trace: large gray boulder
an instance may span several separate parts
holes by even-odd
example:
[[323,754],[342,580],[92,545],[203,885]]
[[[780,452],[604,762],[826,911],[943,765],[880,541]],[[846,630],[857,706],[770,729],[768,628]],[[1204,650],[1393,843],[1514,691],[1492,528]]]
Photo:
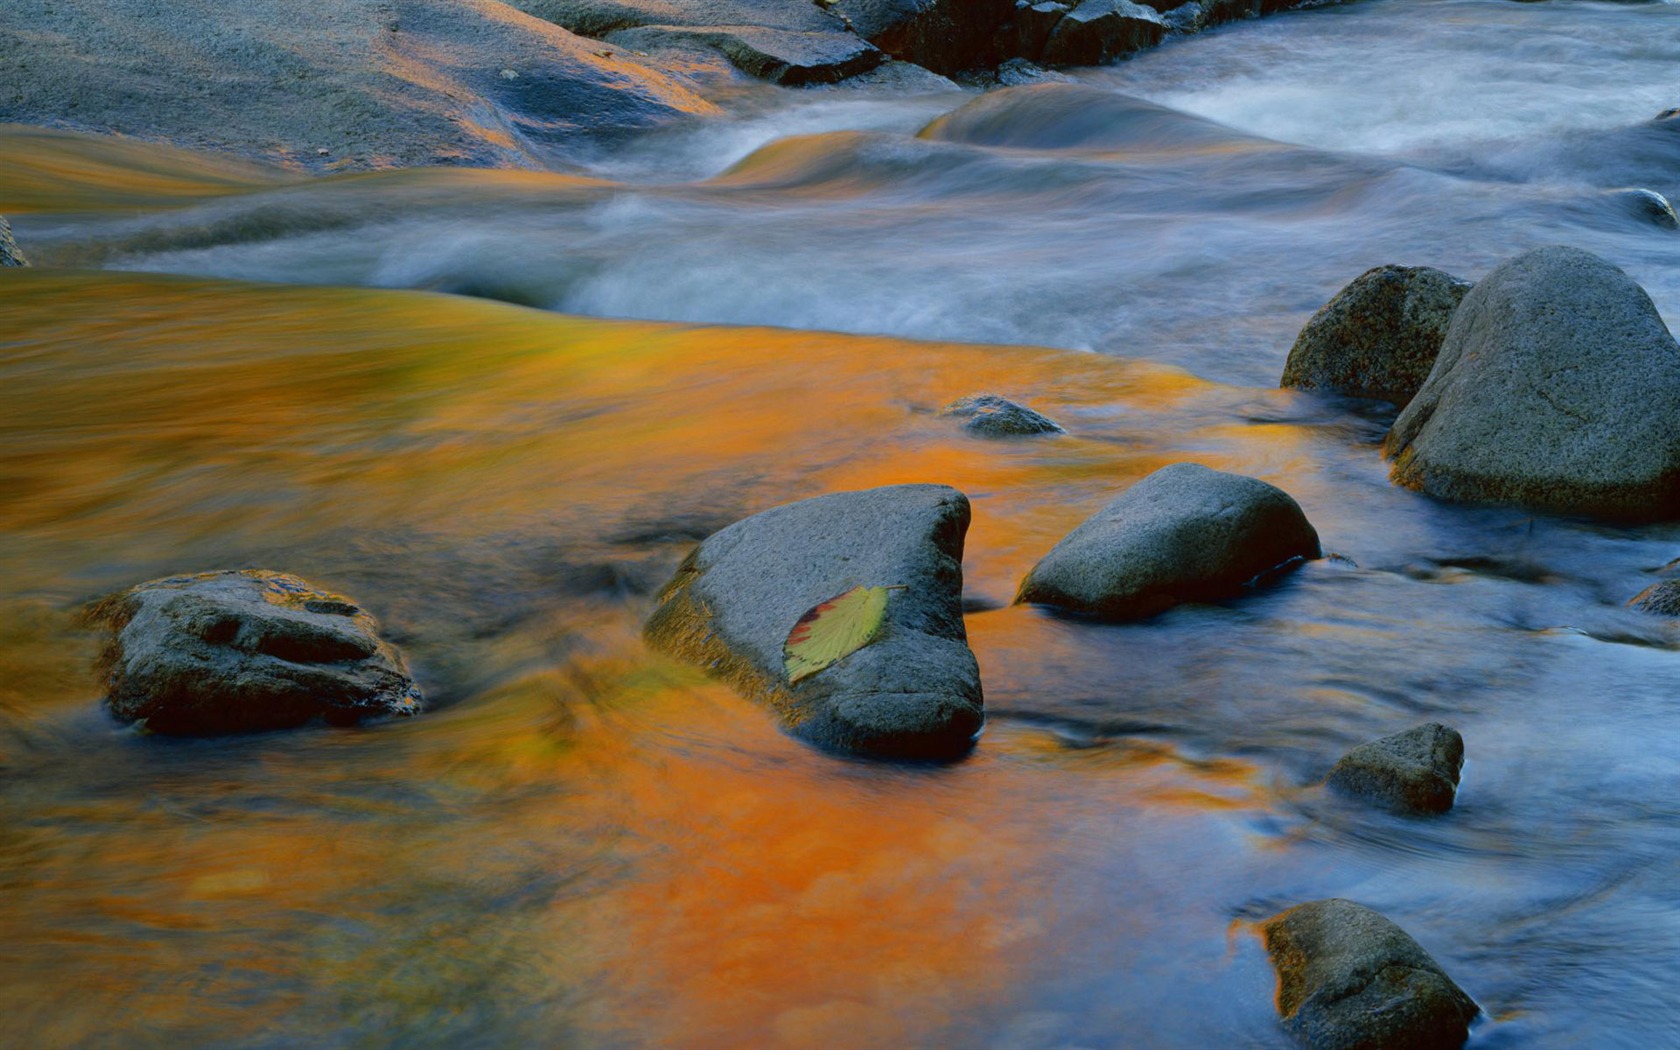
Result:
[[1408,815],[1427,815],[1445,813],[1453,806],[1464,758],[1464,744],[1459,732],[1440,723],[1429,723],[1355,747],[1341,758],[1332,769],[1326,781],[1331,790]]
[[374,618],[346,598],[317,588],[293,576],[267,571],[245,570],[172,577],[144,583],[100,603],[92,615],[115,632],[106,656],[109,677],[107,702],[114,716],[159,734],[210,735],[288,728],[320,719],[331,724],[354,724],[369,718],[417,713],[422,698],[398,651],[379,638]]
[[10,225],[4,217],[0,215],[0,267],[24,267],[30,265],[15,241]]
[[1389,266],[1369,269],[1335,295],[1303,328],[1289,354],[1280,384],[1284,388],[1315,389],[1356,397],[1386,400],[1402,407],[1409,403],[1430,373],[1446,335],[1453,313],[1471,287],[1471,283],[1434,268]]
[[1590,253],[1570,247],[1545,247],[1504,262],[1473,288],[1455,313],[1440,354],[1426,383],[1398,418],[1383,447],[1396,482],[1446,500],[1516,504],[1544,510],[1634,520],[1667,517],[1680,510],[1680,351],[1646,293],[1618,268]]
[[[967,645],[961,607],[963,541],[971,516],[964,494],[946,486],[919,484],[826,495],[768,510],[733,524],[702,541],[665,588],[644,632],[654,647],[714,670],[748,694],[771,703],[795,736],[832,751],[892,758],[951,759],[968,752],[983,720],[982,694],[977,663]],[[873,641],[796,684],[784,673],[784,645],[792,628],[808,610],[857,586],[902,587],[889,594],[885,624]]]
[[1261,925],[1265,943],[1278,979],[1277,1008],[1286,1027],[1307,1050],[1456,1050],[1463,1045],[1479,1009],[1417,942],[1381,914],[1341,898],[1305,903],[1270,918]]
[[1320,557],[1318,535],[1289,494],[1257,479],[1184,463],[1167,466],[1143,478],[1065,537],[1035,566],[1022,583],[1015,602],[1047,605],[1115,621],[1149,617],[1182,602],[1215,600],[1235,596],[1256,580],[1299,560]]

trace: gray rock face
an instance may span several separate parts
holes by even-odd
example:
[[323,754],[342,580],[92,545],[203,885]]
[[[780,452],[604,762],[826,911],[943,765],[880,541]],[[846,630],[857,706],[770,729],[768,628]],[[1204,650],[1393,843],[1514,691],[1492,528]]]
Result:
[[1138,482],[1060,541],[1024,579],[1015,602],[1042,604],[1112,620],[1147,618],[1181,602],[1215,600],[1239,595],[1253,581],[1296,560],[1320,557],[1318,536],[1296,502],[1283,491],[1256,479],[1185,463],[1164,467]]
[[1409,403],[1430,373],[1446,335],[1453,313],[1472,285],[1443,271],[1425,267],[1382,266],[1367,271],[1340,291],[1303,328],[1289,354],[1280,385],[1286,388],[1318,389],[1350,396],[1388,400],[1401,407]]
[[1355,747],[1338,761],[1328,776],[1327,785],[1339,793],[1371,802],[1395,812],[1416,815],[1447,813],[1453,805],[1465,754],[1462,736],[1455,730],[1439,723],[1430,723]]
[[212,735],[287,728],[320,719],[332,724],[353,724],[369,718],[417,713],[422,699],[398,652],[378,637],[375,620],[346,598],[315,588],[296,577],[267,571],[245,570],[166,578],[142,584],[102,602],[93,615],[115,631],[108,654],[110,711],[121,720],[141,724],[151,732],[175,735]]
[[1672,618],[1680,618],[1680,580],[1666,580],[1648,587],[1629,601],[1628,605],[1640,611],[1654,615]]
[[1383,447],[1396,482],[1445,500],[1517,504],[1545,510],[1629,520],[1661,519],[1680,510],[1680,351],[1645,292],[1619,269],[1586,251],[1547,246],[1505,262],[1475,286],[1456,311],[1436,364],[1425,384],[1397,420]]
[[612,33],[609,42],[639,50],[655,50],[675,44],[698,44],[718,51],[740,70],[751,76],[789,86],[833,82],[874,69],[887,57],[878,49],[849,32],[811,32],[749,26],[649,26]]
[[[660,604],[646,624],[645,635],[654,647],[714,670],[748,694],[771,703],[793,735],[828,750],[880,757],[940,760],[965,755],[983,722],[982,692],[976,660],[967,645],[961,607],[963,541],[970,519],[969,501],[957,490],[941,485],[902,485],[819,497],[775,508],[739,521],[704,540],[660,594]],[[784,670],[784,646],[789,632],[808,610],[857,586],[904,587],[889,594],[885,624],[873,641],[814,675],[790,685]]]
[[1057,23],[1049,36],[1041,60],[1048,65],[1096,65],[1158,44],[1166,33],[1167,23],[1154,9],[1128,0],[1082,0],[1077,6]]
[[14,238],[9,224],[4,217],[0,215],[0,267],[22,267],[30,265],[19,248]]
[[1381,914],[1341,898],[1306,903],[1272,917],[1262,925],[1265,943],[1279,981],[1277,1007],[1285,1026],[1307,1050],[1456,1050],[1463,1045],[1479,1009],[1417,942]]
[[977,435],[988,437],[1015,437],[1065,433],[1064,429],[1048,417],[1032,409],[996,395],[980,394],[963,397],[941,410],[941,415],[964,419],[964,429]]

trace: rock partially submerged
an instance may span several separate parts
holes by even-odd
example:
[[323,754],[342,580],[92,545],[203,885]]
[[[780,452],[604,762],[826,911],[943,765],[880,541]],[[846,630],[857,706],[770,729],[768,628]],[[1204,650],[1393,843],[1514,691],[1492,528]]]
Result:
[[[963,542],[970,519],[969,501],[954,488],[923,484],[831,494],[772,509],[734,523],[703,541],[664,589],[644,632],[653,646],[713,670],[750,695],[772,703],[793,735],[826,749],[869,756],[938,760],[959,757],[970,749],[983,721],[982,693],[977,664],[967,645],[961,607]],[[892,586],[883,626],[872,642],[797,683],[790,683],[784,669],[784,645],[792,628],[808,610],[857,586]]]
[[1381,914],[1342,898],[1305,903],[1270,918],[1262,926],[1265,944],[1278,978],[1277,1008],[1285,1026],[1307,1050],[1456,1050],[1463,1045],[1479,1008],[1416,941]]
[[1647,223],[1668,230],[1680,230],[1680,216],[1666,197],[1655,191],[1643,188],[1626,188],[1607,191],[1607,195],[1623,213]]
[[1464,744],[1459,732],[1440,723],[1429,723],[1355,747],[1339,760],[1328,775],[1327,785],[1339,793],[1371,802],[1395,812],[1413,815],[1425,815],[1445,813],[1453,806],[1464,758]]
[[996,395],[979,394],[962,397],[941,410],[941,415],[964,420],[964,429],[977,435],[988,437],[1015,437],[1065,433],[1064,429],[1050,418],[1030,408]]
[[106,658],[109,674],[108,705],[115,717],[160,734],[211,735],[289,728],[320,719],[339,726],[379,717],[417,713],[422,697],[397,651],[378,637],[376,621],[353,602],[285,574],[252,569],[165,578],[142,584],[102,602],[92,614],[115,632]]
[[1546,247],[1529,252],[1497,267],[1468,294],[1456,313],[1430,378],[1397,420],[1383,447],[1396,482],[1445,500],[1517,504],[1538,509],[1627,520],[1661,519],[1680,511],[1680,351],[1647,294],[1621,270],[1591,253],[1568,247]]
[[1628,601],[1628,606],[1651,615],[1673,618],[1680,618],[1680,580],[1665,580],[1650,586]]
[[30,265],[22,253],[13,236],[10,225],[4,217],[0,215],[0,267],[24,267]]
[[1022,583],[1015,602],[1042,604],[1114,621],[1149,617],[1183,602],[1216,600],[1236,596],[1255,581],[1300,560],[1316,558],[1321,554],[1317,533],[1290,495],[1260,480],[1183,462],[1163,468],[1139,481],[1065,537],[1035,566]]
[[1404,408],[1428,378],[1446,335],[1453,313],[1471,287],[1471,283],[1434,268],[1387,265],[1368,270],[1337,293],[1303,328],[1290,352],[1280,383],[1281,387],[1322,390],[1348,396],[1386,400]]

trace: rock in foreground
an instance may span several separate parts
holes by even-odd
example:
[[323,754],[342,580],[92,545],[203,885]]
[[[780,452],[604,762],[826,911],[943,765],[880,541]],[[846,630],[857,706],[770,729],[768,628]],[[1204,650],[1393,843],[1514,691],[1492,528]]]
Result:
[[987,437],[1013,437],[1065,433],[1064,429],[1050,418],[1030,408],[996,395],[980,394],[961,398],[941,410],[941,415],[964,420],[964,429],[974,434]]
[[1390,401],[1402,408],[1411,401],[1430,373],[1446,335],[1453,313],[1472,284],[1439,270],[1426,267],[1381,266],[1367,271],[1340,291],[1302,329],[1289,355],[1280,385],[1286,388],[1316,389],[1350,396]]
[[1270,918],[1262,926],[1266,947],[1279,980],[1276,1006],[1286,1028],[1309,1050],[1455,1050],[1463,1045],[1479,1008],[1411,937],[1381,914],[1344,899],[1329,899],[1303,904]]
[[1474,287],[1456,312],[1433,372],[1414,400],[1399,417],[1384,446],[1396,482],[1446,500],[1516,504],[1546,510],[1629,520],[1661,519],[1680,510],[1680,351],[1646,293],[1619,269],[1591,253],[1568,247],[1545,247],[1505,262]]
[[[888,758],[947,759],[965,755],[982,725],[982,695],[977,662],[967,646],[961,608],[961,557],[971,509],[963,493],[941,485],[903,485],[823,496],[775,508],[740,521],[708,537],[682,564],[645,628],[653,646],[716,671],[745,692],[775,705],[793,735],[829,750]],[[873,641],[793,685],[784,672],[784,645],[791,629],[808,610],[857,586],[903,587],[889,595],[884,626]]]
[[4,217],[0,215],[0,267],[24,267],[30,265],[22,253],[14,238],[9,224]]
[[1142,479],[1064,538],[1037,564],[1022,583],[1015,602],[1043,604],[1113,620],[1144,619],[1181,602],[1215,600],[1235,596],[1256,579],[1297,560],[1320,557],[1318,535],[1290,495],[1260,480],[1185,463],[1168,466]]
[[1327,780],[1329,787],[1342,794],[1367,800],[1399,813],[1422,815],[1445,813],[1453,806],[1464,755],[1463,737],[1455,730],[1439,723],[1430,723],[1355,747],[1336,763]]
[[166,578],[146,583],[101,602],[93,614],[116,632],[109,653],[109,708],[116,717],[154,732],[175,735],[211,735],[289,728],[320,719],[332,724],[354,724],[368,718],[417,713],[422,698],[397,651],[378,637],[374,619],[345,597],[319,590],[293,576],[268,571],[245,570]]

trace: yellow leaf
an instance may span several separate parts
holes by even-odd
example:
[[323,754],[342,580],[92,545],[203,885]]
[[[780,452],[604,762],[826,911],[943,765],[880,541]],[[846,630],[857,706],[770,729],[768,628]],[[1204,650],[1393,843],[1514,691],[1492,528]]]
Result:
[[859,586],[821,603],[806,612],[791,629],[784,646],[785,669],[790,685],[823,670],[871,642],[877,635],[884,621],[889,592],[903,587]]

